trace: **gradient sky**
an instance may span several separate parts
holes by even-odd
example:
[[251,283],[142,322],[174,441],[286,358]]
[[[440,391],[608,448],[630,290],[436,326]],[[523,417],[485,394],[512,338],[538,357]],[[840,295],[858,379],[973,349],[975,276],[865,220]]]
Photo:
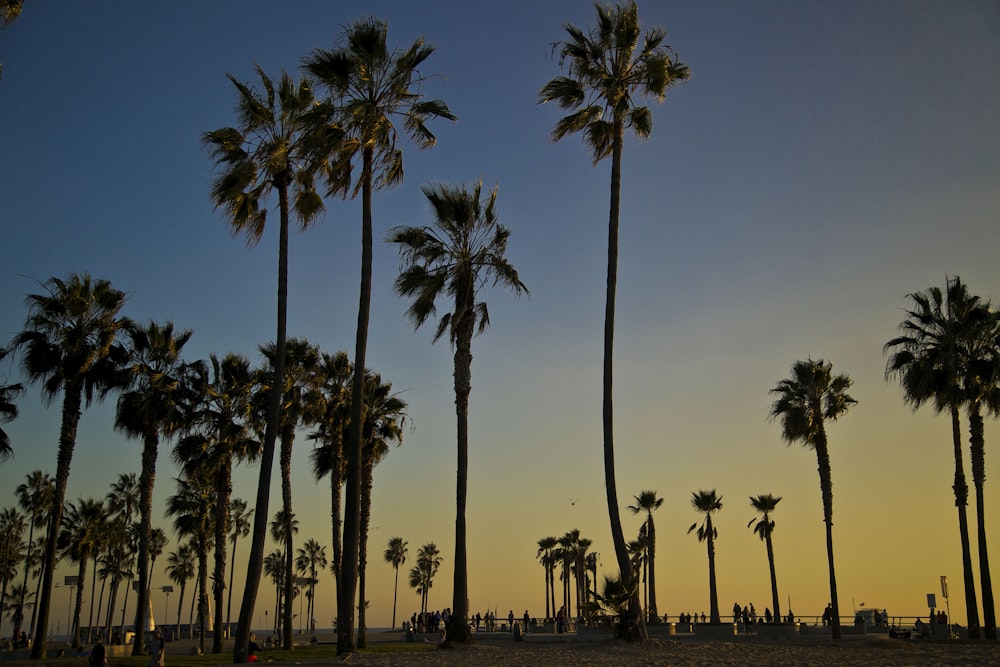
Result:
[[[781,443],[779,425],[767,420],[771,389],[798,359],[823,358],[853,378],[857,407],[829,429],[834,489],[835,552],[842,613],[862,604],[920,615],[943,574],[951,578],[952,616],[965,623],[949,422],[925,409],[914,415],[884,376],[883,344],[895,335],[908,295],[959,274],[983,298],[999,298],[1000,198],[1000,8],[992,1],[785,2],[643,2],[639,14],[644,26],[661,26],[693,76],[654,110],[653,137],[625,144],[615,373],[617,482],[623,509],[643,489],[655,489],[666,501],[656,515],[659,612],[709,612],[705,547],[685,531],[698,517],[689,504],[692,491],[715,488],[723,497],[717,552],[720,605],[771,606],[765,549],[748,528],[751,494],[779,495],[775,544],[779,593],[799,615],[820,614],[829,599],[821,502],[814,453]],[[566,22],[585,26],[594,15],[592,2],[304,1],[284,4],[232,0],[212,3],[27,2],[21,19],[0,34],[0,221],[0,343],[24,326],[24,296],[49,277],[89,271],[131,294],[125,314],[195,330],[185,352],[190,359],[236,351],[259,361],[256,345],[274,339],[276,236],[273,228],[253,249],[231,235],[208,199],[213,164],[200,142],[202,132],[233,124],[235,93],[225,74],[249,81],[257,62],[274,78],[313,48],[331,48],[347,24],[368,14],[389,20],[389,42],[403,46],[421,35],[438,48],[425,65],[427,96],[444,98],[460,121],[433,123],[439,145],[425,153],[405,146],[406,182],[374,199],[375,238],[394,225],[430,222],[421,186],[430,182],[499,184],[499,219],[512,230],[508,256],[531,291],[530,299],[490,293],[492,327],[474,342],[468,521],[471,610],[544,614],[543,573],[535,558],[538,539],[576,529],[592,540],[606,573],[614,569],[601,457],[601,364],[610,166],[594,166],[578,136],[549,143],[558,108],[536,105],[537,93],[560,70],[551,48]],[[411,431],[376,471],[369,568],[370,627],[391,623],[393,574],[380,555],[392,535],[409,541],[408,571],[421,544],[434,541],[445,559],[430,595],[430,608],[450,607],[454,527],[455,427],[449,347],[431,344],[433,329],[413,333],[390,286],[400,267],[394,248],[376,244],[368,363],[408,401]],[[360,266],[360,203],[329,200],[325,219],[290,242],[289,331],[329,350],[353,350]],[[87,410],[81,422],[67,498],[103,497],[117,473],[139,470],[140,444],[112,431],[112,403]],[[1,506],[15,503],[13,490],[34,468],[54,472],[61,398],[47,409],[33,388],[20,401],[22,416],[8,426],[17,456],[0,467]],[[305,432],[295,444],[294,507],[306,537],[330,546],[329,489],[309,476]],[[161,511],[176,472],[162,446],[155,495],[157,525],[169,527]],[[318,585],[317,623],[326,627],[334,614],[332,575]],[[987,515],[991,527],[1000,513],[995,456],[988,455]],[[235,495],[254,502],[257,470],[246,466],[237,473]],[[415,611],[419,598],[401,582],[399,615]],[[273,592],[264,585],[255,618],[273,607]],[[634,537],[642,519],[623,511],[625,535]],[[989,453],[1000,435],[990,419],[985,431]],[[995,529],[989,546],[998,565],[1000,537]],[[53,625],[67,600],[55,592]],[[152,585],[168,584],[159,562]],[[280,502],[276,470],[270,510]],[[17,378],[17,370],[4,363],[0,377]],[[164,596],[153,592],[158,622]]]

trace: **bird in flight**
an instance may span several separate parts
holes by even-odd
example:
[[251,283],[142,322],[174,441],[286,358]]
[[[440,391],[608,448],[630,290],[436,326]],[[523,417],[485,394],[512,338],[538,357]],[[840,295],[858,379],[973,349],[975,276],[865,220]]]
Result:
[[579,498],[575,499],[568,497],[567,497],[571,504],[571,506],[575,506],[576,503],[580,500]]

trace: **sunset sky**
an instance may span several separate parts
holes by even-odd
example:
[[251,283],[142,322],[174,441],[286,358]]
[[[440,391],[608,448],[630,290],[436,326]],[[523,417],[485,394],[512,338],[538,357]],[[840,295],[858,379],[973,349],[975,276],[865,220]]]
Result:
[[[624,153],[615,372],[617,480],[626,538],[634,538],[642,520],[623,509],[645,488],[666,499],[656,516],[659,613],[709,613],[706,547],[685,531],[699,518],[689,503],[693,491],[716,489],[725,503],[716,520],[720,607],[753,602],[760,614],[771,602],[765,548],[749,528],[751,495],[781,495],[774,534],[779,594],[798,616],[821,614],[829,598],[821,499],[814,453],[780,441],[780,426],[767,419],[772,389],[798,359],[822,358],[853,379],[854,409],[828,429],[834,488],[834,544],[842,614],[864,604],[897,615],[922,615],[943,574],[951,581],[951,615],[965,624],[949,421],[926,408],[913,414],[884,374],[883,344],[895,335],[908,295],[959,274],[976,295],[1000,300],[1000,85],[1000,6],[990,0],[846,2],[646,2],[638,5],[643,26],[662,26],[692,78],[653,108],[654,132],[648,141],[627,140]],[[393,535],[409,542],[408,572],[421,545],[436,542],[445,559],[429,596],[432,610],[451,606],[456,456],[451,354],[446,341],[431,345],[433,327],[414,333],[392,288],[400,260],[382,238],[390,227],[432,220],[420,186],[430,183],[499,185],[499,220],[512,230],[508,252],[532,298],[488,292],[492,327],[474,342],[468,522],[471,611],[545,615],[543,571],[536,558],[538,539],[576,529],[592,541],[606,574],[615,568],[604,493],[601,430],[601,371],[610,163],[594,165],[579,137],[548,141],[561,110],[536,104],[539,89],[561,71],[550,44],[564,37],[563,23],[585,26],[595,17],[592,2],[356,1],[129,3],[26,2],[21,18],[0,34],[0,222],[0,346],[24,325],[24,296],[50,277],[88,271],[131,295],[124,314],[190,327],[189,360],[238,351],[259,363],[257,346],[275,337],[276,227],[254,248],[233,237],[208,198],[214,165],[200,142],[202,132],[235,124],[233,88],[225,74],[250,82],[256,62],[274,79],[283,67],[298,78],[300,57],[336,43],[346,25],[369,14],[389,21],[389,43],[404,47],[421,35],[438,48],[424,64],[427,97],[444,99],[460,120],[432,123],[439,145],[423,153],[404,143],[406,182],[374,199],[374,288],[367,362],[409,403],[405,440],[376,470],[368,575],[370,628],[391,624],[394,574],[381,555]],[[329,199],[325,219],[290,240],[289,331],[330,351],[353,350],[360,270],[360,202]],[[84,412],[66,498],[103,497],[119,473],[139,470],[141,444],[113,431],[113,400]],[[0,507],[15,505],[14,488],[35,468],[54,474],[61,398],[47,408],[34,387],[19,400],[22,416],[8,426],[16,456],[0,466]],[[309,475],[307,430],[295,444],[294,510],[301,523],[298,537],[330,545],[329,486]],[[1000,496],[996,421],[988,417],[986,510],[995,575],[1000,566]],[[168,443],[160,446],[154,524],[169,529],[162,503],[176,488]],[[317,586],[317,624],[327,627],[336,611],[329,571]],[[234,494],[254,504],[258,469],[238,469]],[[409,616],[420,602],[401,572],[398,616]],[[165,620],[163,593],[153,591],[156,622],[176,622],[176,592]],[[254,618],[273,613],[273,587],[264,583]],[[54,593],[52,625],[66,612],[66,592]],[[250,541],[238,545],[236,599]],[[161,558],[152,586],[168,584]],[[20,378],[5,359],[0,381]],[[271,514],[281,502],[275,468]]]

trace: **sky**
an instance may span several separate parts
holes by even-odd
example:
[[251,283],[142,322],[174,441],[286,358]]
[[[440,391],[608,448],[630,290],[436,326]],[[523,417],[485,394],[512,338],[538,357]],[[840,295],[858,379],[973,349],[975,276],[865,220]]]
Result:
[[[951,616],[965,624],[949,421],[926,408],[914,413],[884,376],[883,344],[895,335],[909,295],[958,275],[982,298],[999,299],[1000,205],[1000,7],[990,1],[736,2],[640,2],[642,25],[661,27],[692,77],[652,107],[655,125],[648,141],[625,140],[615,355],[615,447],[619,500],[626,537],[635,537],[642,520],[625,509],[643,489],[657,491],[657,597],[660,614],[709,613],[707,556],[688,526],[700,519],[689,503],[694,491],[716,489],[725,505],[716,518],[719,606],[753,603],[760,614],[771,602],[765,547],[750,530],[750,495],[780,495],[774,539],[779,595],[799,616],[820,615],[829,599],[822,507],[814,452],[781,442],[779,424],[768,420],[772,389],[799,359],[825,359],[852,378],[856,407],[828,429],[834,492],[834,548],[842,614],[865,605],[897,615],[922,615],[943,574],[951,580]],[[471,611],[544,615],[544,578],[536,556],[538,539],[576,529],[592,541],[604,574],[615,570],[602,467],[601,378],[610,164],[595,165],[579,137],[548,139],[561,110],[537,103],[538,90],[561,71],[551,44],[565,36],[563,25],[593,23],[594,4],[580,0],[489,3],[429,1],[295,2],[128,3],[100,1],[86,3],[27,2],[20,19],[0,34],[0,346],[24,327],[24,297],[50,277],[85,271],[130,294],[124,314],[194,330],[184,355],[191,360],[235,351],[260,362],[257,346],[274,339],[277,239],[273,227],[254,248],[232,236],[208,197],[214,166],[200,139],[203,132],[235,124],[235,92],[225,73],[250,82],[257,63],[274,79],[284,69],[300,78],[299,60],[313,49],[334,47],[348,24],[369,15],[387,20],[393,47],[423,37],[437,48],[423,66],[426,97],[444,99],[459,121],[432,123],[438,146],[424,152],[404,143],[405,182],[374,200],[374,281],[367,363],[409,403],[404,441],[376,470],[368,566],[369,627],[387,627],[392,621],[393,571],[381,554],[393,535],[409,544],[396,615],[409,617],[420,601],[404,577],[421,545],[434,541],[445,558],[429,596],[432,610],[451,606],[456,456],[451,354],[446,340],[432,345],[433,328],[414,332],[391,285],[400,268],[396,250],[380,240],[392,226],[428,224],[432,218],[420,187],[433,183],[498,185],[498,218],[512,231],[507,253],[532,295],[488,292],[491,328],[473,342],[468,523]],[[360,277],[360,202],[328,199],[325,218],[290,240],[288,333],[352,355]],[[139,470],[141,444],[113,431],[113,401],[87,409],[81,421],[66,500],[103,496],[119,473]],[[16,456],[0,466],[0,507],[15,505],[14,489],[35,468],[54,473],[61,399],[46,407],[34,387],[20,399],[21,417],[8,425]],[[330,545],[329,487],[309,475],[307,431],[296,440],[292,487],[300,537]],[[169,530],[162,504],[176,489],[168,443],[160,447],[154,523]],[[1000,432],[987,418],[987,525],[1000,515],[993,448]],[[330,573],[317,585],[317,624],[326,627],[336,612]],[[241,466],[233,494],[254,502],[258,469]],[[259,628],[275,597],[265,583],[254,615]],[[249,542],[237,546],[237,601]],[[53,595],[53,625],[68,601],[62,588]],[[1000,537],[994,529],[988,545],[996,568]],[[4,361],[0,378],[18,380],[18,369]],[[153,591],[158,623],[168,601]],[[152,587],[169,584],[158,561]],[[280,500],[275,470],[270,510]]]

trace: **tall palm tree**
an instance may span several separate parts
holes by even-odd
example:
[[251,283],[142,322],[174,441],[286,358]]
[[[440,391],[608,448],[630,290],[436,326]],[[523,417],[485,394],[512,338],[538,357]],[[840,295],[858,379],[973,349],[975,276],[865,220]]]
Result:
[[296,566],[299,571],[309,575],[309,606],[307,612],[307,620],[309,632],[315,632],[315,586],[318,582],[316,570],[326,568],[328,564],[326,553],[326,548],[314,539],[310,538],[304,542],[302,547],[297,549]]
[[289,586],[287,580],[291,577],[294,571],[288,568],[288,562],[295,562],[290,553],[293,548],[293,540],[289,538],[298,532],[299,521],[294,515],[287,517],[284,509],[280,509],[275,514],[270,524],[270,532],[272,539],[280,545],[283,571],[280,581],[281,588],[279,592],[279,608],[282,616],[277,620],[280,630],[279,635],[291,634],[293,628],[292,621],[292,603],[294,596],[294,580]]
[[324,209],[323,201],[314,188],[315,163],[307,154],[303,123],[314,102],[310,86],[304,81],[297,84],[283,70],[277,87],[258,65],[259,88],[241,82],[227,73],[238,94],[237,108],[239,127],[228,127],[205,133],[203,139],[215,158],[219,173],[212,187],[212,198],[217,208],[222,208],[234,233],[244,236],[249,244],[258,243],[264,234],[269,198],[277,193],[279,214],[277,316],[272,391],[262,449],[252,544],[234,651],[234,661],[245,662],[255,601],[261,575],[267,526],[270,480],[279,425],[279,416],[285,364],[288,263],[288,235],[290,218],[293,213],[304,230]]
[[231,559],[226,614],[226,636],[231,635],[231,609],[233,582],[235,569],[237,540],[241,537],[246,538],[252,526],[251,521],[253,509],[247,507],[247,502],[239,498],[231,498],[230,503],[230,514],[229,518],[230,530],[229,538],[231,542]]
[[331,192],[351,192],[351,164],[361,161],[360,177],[353,187],[353,195],[362,194],[362,241],[361,280],[352,390],[351,428],[347,450],[346,489],[343,551],[338,606],[338,653],[348,653],[354,650],[354,601],[357,583],[361,516],[363,395],[372,283],[372,199],[374,189],[388,189],[400,183],[404,177],[402,151],[399,147],[397,122],[418,148],[425,149],[435,146],[436,138],[425,123],[432,118],[456,119],[442,100],[423,100],[420,88],[426,77],[419,72],[420,66],[435,50],[420,38],[404,50],[387,47],[388,24],[369,16],[347,27],[341,42],[329,50],[316,49],[303,59],[304,67],[318,84],[328,90],[331,99],[324,107],[328,119],[340,126],[345,138],[328,153],[328,180]]
[[[30,568],[27,564],[33,560],[34,555],[33,551],[35,546],[34,531],[36,523],[44,521],[51,508],[52,499],[54,492],[54,483],[51,477],[40,470],[36,470],[26,475],[26,481],[18,486],[15,491],[20,508],[25,512],[29,521],[29,532],[23,582],[21,590],[26,592],[28,588],[27,583]],[[23,616],[24,598],[18,598],[18,608],[15,614],[15,626],[20,625]],[[33,605],[32,621],[29,628],[34,629],[34,610],[38,605]]]
[[969,638],[979,639],[981,632],[966,510],[969,490],[964,471],[960,417],[960,409],[964,400],[963,369],[967,357],[963,352],[968,322],[973,305],[966,287],[959,277],[946,279],[945,289],[931,287],[922,292],[911,293],[905,319],[899,326],[900,335],[887,342],[883,349],[889,356],[886,367],[886,379],[895,378],[900,383],[904,401],[915,410],[929,402],[936,413],[947,411],[951,419],[955,468],[952,486],[958,515],[962,553],[964,589]]
[[340,599],[339,575],[341,568],[342,540],[341,499],[345,465],[343,453],[343,444],[348,426],[351,404],[350,387],[353,370],[346,352],[339,351],[333,355],[326,353],[322,355],[322,372],[325,378],[322,390],[322,410],[316,414],[315,430],[308,438],[318,443],[309,454],[311,468],[315,481],[330,476],[331,498],[332,557],[331,568],[335,579],[336,600]]
[[[139,481],[140,499],[139,503],[140,517],[138,564],[138,578],[141,584],[138,588],[134,627],[144,627],[149,605],[149,595],[146,585],[149,580],[150,537],[152,529],[152,501],[155,482],[158,447],[161,437],[169,437],[185,424],[183,408],[194,383],[196,369],[181,358],[182,349],[192,335],[190,329],[176,332],[172,322],[161,325],[151,321],[143,327],[130,327],[128,331],[131,344],[127,386],[118,398],[115,426],[118,431],[142,441],[141,471]],[[144,634],[136,632],[131,655],[143,655],[145,642]]]
[[264,562],[264,574],[269,577],[275,586],[276,598],[275,605],[274,624],[273,628],[275,633],[280,632],[280,620],[282,617],[282,594],[284,586],[283,582],[285,574],[284,559],[284,555],[282,549],[276,549],[267,555]]
[[111,526],[110,530],[114,535],[110,557],[112,581],[109,593],[109,601],[106,620],[104,627],[109,633],[113,625],[114,609],[121,580],[126,577],[132,578],[131,568],[127,564],[132,557],[128,532],[133,523],[133,518],[138,509],[140,492],[138,479],[135,473],[121,473],[113,483],[105,499],[105,504],[108,509]]
[[656,535],[652,512],[662,506],[664,499],[657,496],[656,491],[642,490],[639,495],[634,497],[636,504],[627,507],[634,515],[645,511],[646,517],[644,523],[647,540],[648,577],[649,599],[647,611],[650,623],[657,623],[659,619],[656,600],[655,577],[655,555]]
[[68,503],[57,542],[59,547],[70,560],[78,564],[76,597],[71,625],[72,647],[77,648],[82,647],[80,632],[80,619],[86,583],[87,561],[94,557],[100,541],[106,533],[105,513],[103,503],[90,498]]
[[[546,589],[545,594],[546,620],[554,617],[555,608],[554,591],[554,573],[556,561],[553,557],[554,552],[558,544],[558,538],[554,536],[548,536],[538,540],[538,550],[536,554],[544,568]],[[551,592],[551,608],[550,605],[550,590]]]
[[436,301],[442,297],[451,297],[452,303],[437,325],[434,341],[447,333],[454,350],[454,386],[457,422],[457,489],[455,565],[453,595],[453,613],[449,621],[448,635],[450,642],[467,643],[472,640],[468,622],[468,583],[466,529],[466,508],[468,489],[468,412],[471,389],[472,337],[483,332],[490,323],[487,302],[479,300],[483,286],[488,283],[508,288],[517,295],[528,292],[516,270],[505,257],[509,230],[498,222],[496,207],[497,187],[493,188],[486,200],[481,200],[482,184],[481,180],[471,191],[465,187],[429,186],[422,188],[434,212],[434,225],[421,227],[399,227],[390,232],[389,241],[398,244],[404,267],[395,284],[396,293],[413,300],[406,314],[417,329],[436,314]]
[[429,592],[432,586],[433,580],[443,560],[435,543],[428,543],[419,548],[416,563],[410,571],[409,576],[409,587],[416,589],[421,598],[420,612],[427,612]]
[[48,625],[57,548],[56,542],[62,522],[63,508],[82,405],[89,406],[95,398],[102,399],[111,390],[126,356],[126,350],[118,339],[127,321],[118,315],[127,297],[104,279],[93,280],[88,274],[71,274],[67,279],[51,278],[44,284],[42,292],[27,295],[28,312],[24,330],[15,336],[12,347],[20,351],[23,375],[32,383],[41,382],[44,401],[50,402],[62,391],[63,399],[52,511],[50,512],[43,573],[43,581],[31,654],[33,659],[45,658]]
[[748,528],[752,526],[754,531],[766,545],[769,568],[774,617],[777,622],[781,621],[780,605],[777,587],[772,539],[772,534],[776,523],[771,519],[771,515],[782,498],[767,494],[762,494],[749,499],[752,507],[761,515],[750,520]]
[[229,353],[220,360],[214,354],[210,356],[210,371],[202,376],[201,382],[191,395],[192,400],[188,408],[188,435],[180,439],[173,452],[174,459],[186,472],[210,475],[215,489],[213,515],[213,595],[215,604],[213,626],[220,631],[213,633],[213,653],[222,653],[226,555],[226,546],[229,536],[230,502],[232,491],[232,469],[234,462],[254,460],[259,452],[259,444],[252,436],[250,426],[252,415],[254,392],[257,388],[257,381],[247,359],[241,355]]
[[403,427],[408,416],[406,412],[407,403],[392,391],[392,383],[383,383],[378,373],[370,372],[366,376],[365,421],[363,428],[364,456],[361,507],[361,538],[359,544],[358,590],[359,598],[357,648],[367,648],[366,613],[367,609],[366,584],[368,532],[370,523],[374,468],[388,455],[390,443],[394,442],[398,446],[402,444]]
[[383,554],[384,561],[392,566],[395,572],[394,597],[392,624],[392,629],[395,629],[398,587],[398,575],[400,566],[405,564],[407,553],[407,542],[400,537],[391,537]]
[[790,378],[781,381],[770,392],[778,396],[771,406],[770,414],[773,419],[780,419],[782,426],[782,438],[789,444],[800,442],[816,452],[823,504],[830,586],[830,592],[832,615],[832,635],[834,639],[841,639],[832,536],[833,498],[831,468],[825,422],[835,420],[848,411],[857,401],[846,393],[853,382],[846,374],[833,375],[831,363],[810,359],[806,361],[798,361],[793,364]]
[[964,323],[967,330],[966,342],[968,359],[963,379],[965,403],[965,408],[969,422],[971,467],[976,496],[978,549],[980,576],[983,598],[983,622],[985,639],[997,640],[997,626],[987,544],[984,489],[986,476],[983,409],[995,414],[1000,413],[1000,317],[988,304],[980,306],[978,297],[969,297],[974,308]]
[[[301,338],[291,338],[286,341],[286,361],[284,373],[284,385],[280,408],[280,426],[279,433],[281,444],[279,463],[282,493],[282,515],[288,523],[285,527],[286,560],[285,597],[290,601],[294,582],[293,539],[291,521],[294,516],[292,505],[291,466],[294,439],[298,426],[303,423],[311,423],[322,410],[322,387],[324,379],[319,347]],[[259,348],[266,360],[274,367],[276,360],[276,347],[269,344]],[[292,627],[292,605],[286,605],[284,622],[288,629]],[[292,633],[284,633],[284,646],[285,650],[293,650]],[[269,392],[267,380],[268,373],[263,373],[261,383],[262,390]]]
[[[587,31],[566,23],[567,39],[552,45],[560,53],[560,65],[566,68],[566,76],[558,76],[543,87],[539,95],[539,103],[554,102],[570,113],[557,122],[551,134],[552,141],[557,141],[570,134],[581,132],[592,153],[595,165],[608,156],[612,158],[606,305],[604,335],[603,406],[603,442],[606,495],[615,553],[625,587],[629,591],[632,577],[618,506],[614,462],[612,371],[617,276],[622,157],[625,128],[631,129],[638,138],[647,138],[652,130],[652,113],[648,107],[635,105],[634,96],[650,97],[661,103],[668,89],[689,78],[688,66],[678,62],[675,52],[663,43],[667,33],[659,27],[649,30],[639,48],[641,30],[635,1],[617,5],[596,5],[597,25]],[[631,612],[638,614],[637,592]]]
[[[18,409],[14,401],[23,390],[23,386],[19,384],[2,384],[6,380],[0,377],[0,424],[10,422],[18,416]],[[8,460],[13,454],[13,448],[9,435],[0,427],[0,462]],[[0,362],[9,354],[8,350],[0,347]]]
[[712,521],[712,515],[722,509],[722,496],[717,494],[715,488],[710,491],[700,490],[692,494],[691,503],[695,510],[703,514],[704,518],[700,525],[696,522],[687,529],[689,534],[697,528],[697,537],[699,542],[706,541],[709,566],[710,622],[718,625],[721,621],[719,609],[715,565],[715,543],[718,533]]
[[[178,604],[176,633],[179,639],[181,636],[181,616],[187,582],[196,576],[196,557],[195,552],[190,543],[183,543],[176,551],[169,554],[166,572],[171,581],[177,584],[180,589]],[[191,627],[189,623],[189,636]]]
[[188,539],[197,557],[197,598],[199,631],[198,636],[198,648],[201,653],[205,654],[205,638],[207,634],[209,606],[208,587],[208,561],[209,547],[214,535],[216,492],[210,470],[186,470],[182,477],[176,479],[177,492],[166,499],[166,516],[173,517],[173,528],[179,539]]

